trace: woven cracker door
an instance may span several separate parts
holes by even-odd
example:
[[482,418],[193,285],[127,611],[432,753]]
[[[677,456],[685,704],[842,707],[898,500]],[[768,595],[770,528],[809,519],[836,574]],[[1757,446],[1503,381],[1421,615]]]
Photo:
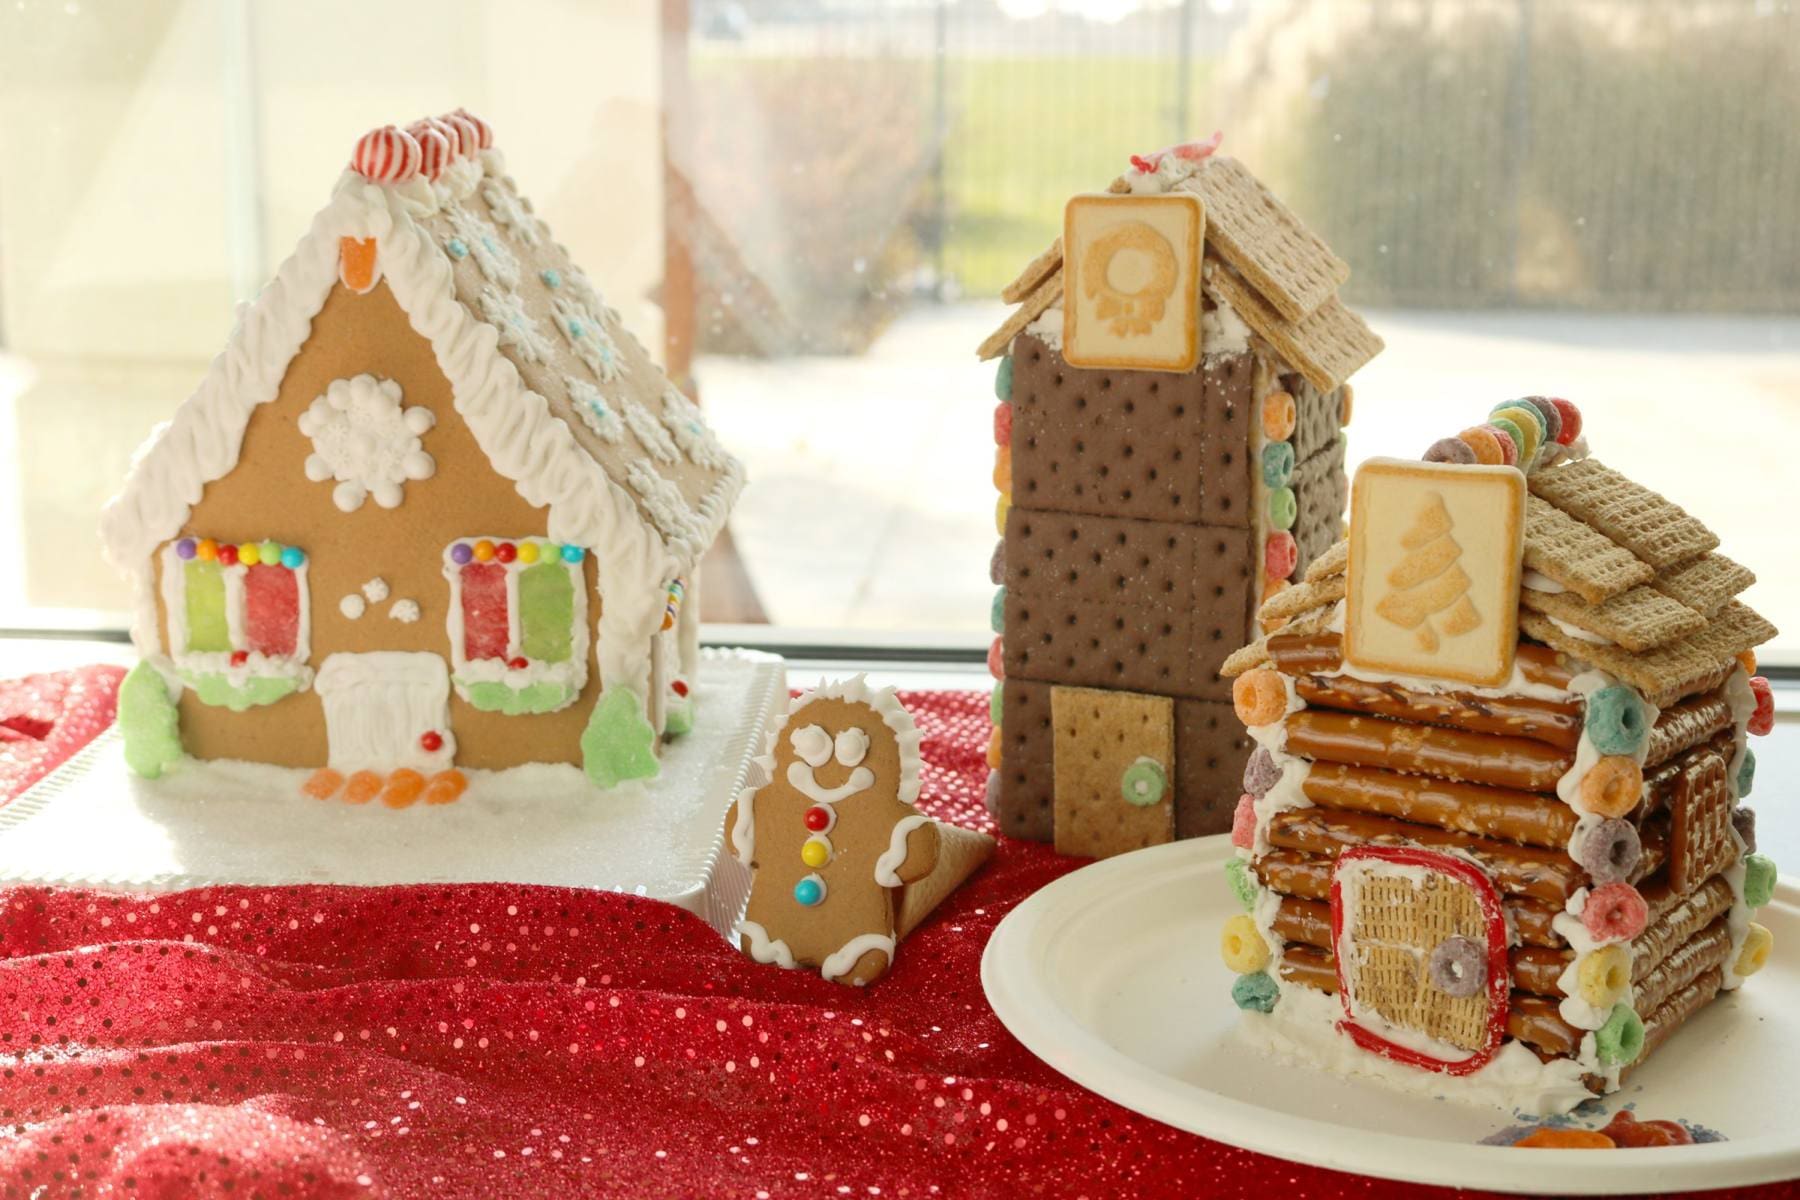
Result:
[[1173,840],[1174,701],[1167,697],[1084,688],[1054,687],[1051,694],[1054,784],[1054,843],[1059,854],[1103,857]]
[[[1509,993],[1505,927],[1497,892],[1479,867],[1451,855],[1408,847],[1360,847],[1343,855],[1334,876],[1331,901],[1336,959],[1347,1032],[1366,1048],[1424,1068],[1461,1074],[1476,1069],[1490,1057],[1503,1036]],[[1415,1035],[1423,1035],[1442,1049],[1420,1048]]]

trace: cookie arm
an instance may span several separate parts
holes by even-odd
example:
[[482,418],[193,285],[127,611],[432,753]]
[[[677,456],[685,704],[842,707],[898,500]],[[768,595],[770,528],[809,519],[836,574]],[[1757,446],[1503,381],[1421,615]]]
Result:
[[935,822],[921,814],[913,813],[904,817],[894,826],[889,848],[876,863],[876,880],[888,888],[915,882],[929,875],[935,866],[939,848],[939,833]]

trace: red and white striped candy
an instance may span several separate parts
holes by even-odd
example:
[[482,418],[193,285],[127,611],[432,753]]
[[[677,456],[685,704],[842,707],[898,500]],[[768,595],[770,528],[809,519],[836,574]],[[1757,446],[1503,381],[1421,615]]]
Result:
[[436,181],[454,156],[455,131],[435,119],[427,118],[411,125],[408,130],[418,142],[422,151],[420,171],[427,178]]
[[413,177],[421,169],[422,151],[420,143],[408,132],[390,125],[371,131],[357,141],[350,166],[366,178],[379,183],[397,183]]
[[452,130],[456,136],[454,147],[456,157],[466,157],[474,155],[479,149],[480,131],[473,121],[457,113],[449,113],[436,118],[438,122]]
[[468,112],[465,108],[459,107],[453,115],[464,119],[474,126],[478,135],[476,144],[478,148],[483,149],[491,148],[493,144],[493,133],[491,127],[482,119]]

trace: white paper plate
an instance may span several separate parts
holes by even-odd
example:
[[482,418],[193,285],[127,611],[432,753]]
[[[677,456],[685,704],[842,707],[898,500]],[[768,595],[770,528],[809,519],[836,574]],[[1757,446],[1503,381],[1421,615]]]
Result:
[[724,934],[736,923],[748,891],[748,871],[724,850],[724,818],[730,802],[748,781],[774,711],[787,702],[784,662],[776,656],[739,651],[707,651],[697,675],[695,729],[666,745],[657,779],[599,794],[573,766],[533,767],[503,772],[470,771],[470,787],[455,804],[400,809],[312,800],[298,790],[309,772],[236,763],[197,764],[148,782],[127,770],[116,726],[0,811],[0,882],[82,884],[162,891],[224,883],[381,885],[415,883],[500,882],[603,888],[669,901],[697,912]]
[[1695,1190],[1800,1177],[1800,1123],[1794,1112],[1800,1069],[1800,883],[1781,879],[1774,900],[1757,916],[1775,935],[1776,954],[1759,975],[1691,1020],[1583,1126],[1602,1126],[1612,1111],[1630,1104],[1642,1119],[1676,1118],[1717,1131],[1730,1140],[1710,1144],[1601,1152],[1526,1150],[1478,1144],[1482,1138],[1531,1119],[1499,1110],[1393,1091],[1264,1058],[1233,1032],[1241,1019],[1228,994],[1233,978],[1217,952],[1221,923],[1238,910],[1222,870],[1233,852],[1227,836],[1168,844],[1096,863],[1058,880],[1021,903],[996,929],[982,959],[983,988],[1000,1019],[1027,1048],[1074,1081],[1138,1113],[1220,1141],[1296,1161],[1383,1178],[1499,1190],[1587,1194]]

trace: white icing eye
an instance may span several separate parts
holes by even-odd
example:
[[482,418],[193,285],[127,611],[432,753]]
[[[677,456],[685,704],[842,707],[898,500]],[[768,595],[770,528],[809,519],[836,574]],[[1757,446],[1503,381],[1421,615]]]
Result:
[[817,725],[808,725],[794,731],[790,740],[795,750],[803,761],[816,768],[825,764],[832,757],[833,743],[831,737],[823,728]]
[[847,767],[854,767],[862,762],[869,748],[870,740],[865,731],[858,727],[851,727],[839,733],[835,740],[835,757],[838,762]]

